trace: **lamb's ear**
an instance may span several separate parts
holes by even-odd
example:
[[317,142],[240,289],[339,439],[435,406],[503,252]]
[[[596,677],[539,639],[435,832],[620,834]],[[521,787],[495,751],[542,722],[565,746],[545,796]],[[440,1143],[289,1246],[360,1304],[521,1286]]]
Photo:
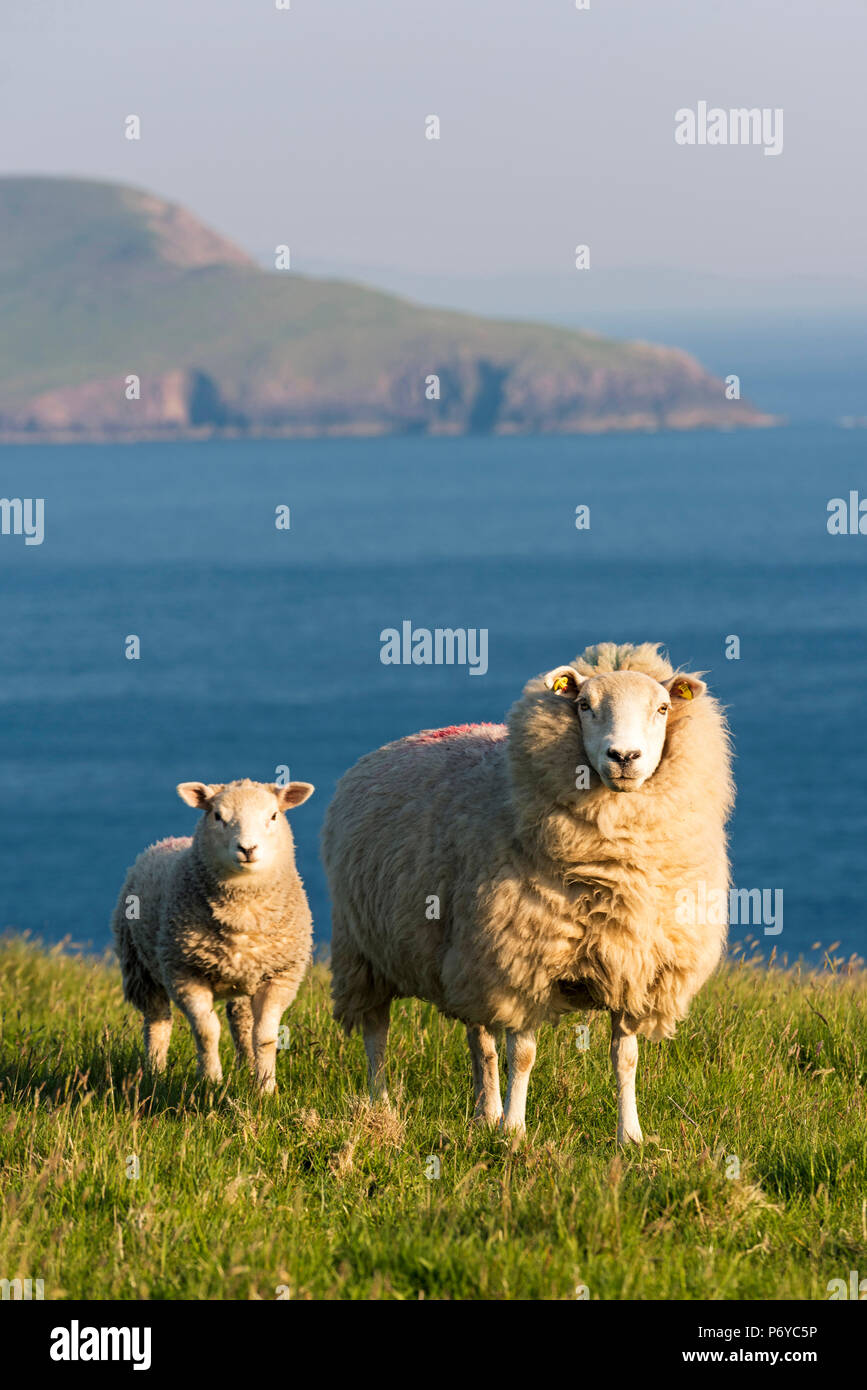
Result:
[[303,804],[313,793],[315,789],[313,785],[305,782],[292,782],[286,785],[272,784],[272,788],[282,810],[286,811],[293,807]]
[[546,674],[544,678],[545,684],[548,689],[572,699],[576,697],[581,686],[587,678],[568,665],[561,665]]
[[673,700],[684,701],[698,698],[706,692],[707,688],[706,684],[695,675],[678,674],[661,683],[670,693]]
[[179,783],[176,789],[178,794],[185,803],[196,808],[206,808],[212,799],[222,788],[224,784],[215,784],[211,785],[198,782]]

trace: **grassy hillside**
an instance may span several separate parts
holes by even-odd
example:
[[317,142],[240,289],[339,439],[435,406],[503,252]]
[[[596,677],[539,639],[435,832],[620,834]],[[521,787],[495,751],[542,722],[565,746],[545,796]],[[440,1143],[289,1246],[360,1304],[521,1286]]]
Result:
[[[504,323],[420,306],[358,285],[313,279],[293,270],[266,273],[241,251],[179,207],[135,189],[82,180],[0,177],[0,432],[48,435],[66,432],[127,438],[155,431],[345,432],[643,428],[770,423],[746,401],[726,401],[723,386],[684,352],[535,324]],[[124,397],[123,383],[130,372],[141,376],[142,398],[134,405]],[[440,400],[427,400],[424,385],[430,373],[441,378]]]
[[[0,948],[0,1276],[43,1278],[47,1298],[274,1299],[282,1285],[292,1298],[571,1299],[582,1284],[593,1299],[827,1299],[827,1282],[867,1265],[867,1126],[867,981],[863,973],[807,975],[744,964],[728,966],[706,989],[673,1043],[640,1045],[639,1108],[649,1139],[640,1152],[617,1151],[605,1017],[590,1017],[590,1049],[581,1052],[569,1024],[543,1033],[530,1093],[527,1140],[517,1143],[469,1125],[469,1065],[462,1029],[416,1003],[396,1006],[389,1054],[395,1114],[364,1103],[362,1043],[343,1040],[329,1016],[327,971],[318,966],[287,1018],[291,1045],[278,1057],[279,1096],[261,1101],[235,1072],[212,1095],[195,1085],[191,1036],[182,1021],[175,1029],[168,1078],[154,1086],[141,1076],[138,1021],[122,1000],[114,963],[73,957],[13,939]],[[126,1176],[131,1155],[139,1157],[140,1176]],[[431,1156],[440,1161],[440,1178],[429,1178]]]

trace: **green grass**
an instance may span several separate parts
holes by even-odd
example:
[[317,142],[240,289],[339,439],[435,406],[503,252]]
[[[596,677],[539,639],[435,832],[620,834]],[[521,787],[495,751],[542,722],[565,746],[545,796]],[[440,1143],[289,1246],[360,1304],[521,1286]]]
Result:
[[[640,1045],[639,1110],[648,1140],[640,1151],[618,1151],[606,1017],[590,1017],[590,1049],[579,1052],[571,1024],[543,1031],[531,1087],[526,1141],[515,1142],[470,1124],[469,1062],[462,1029],[419,1003],[396,1004],[388,1052],[394,1114],[364,1103],[362,1043],[344,1039],[330,1018],[327,970],[317,966],[288,1015],[289,1047],[278,1056],[279,1096],[261,1100],[234,1069],[211,1095],[195,1082],[191,1036],[185,1022],[175,1026],[168,1078],[153,1085],[142,1075],[138,1018],[122,1001],[116,965],[13,939],[0,946],[0,1277],[43,1278],[47,1298],[274,1299],[281,1284],[296,1298],[574,1298],[581,1284],[593,1299],[828,1298],[827,1281],[867,1270],[867,1128],[865,1124],[867,976],[831,961],[823,975],[731,964],[708,985],[673,1042]],[[440,1159],[441,1177],[428,1179],[430,1155]],[[127,1177],[129,1155],[140,1160],[140,1177]]]

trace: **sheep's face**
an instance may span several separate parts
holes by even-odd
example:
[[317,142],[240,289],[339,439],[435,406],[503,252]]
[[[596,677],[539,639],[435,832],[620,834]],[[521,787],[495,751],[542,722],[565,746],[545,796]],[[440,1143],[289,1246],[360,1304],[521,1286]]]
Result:
[[314,791],[313,785],[302,782],[293,782],[284,786],[243,781],[226,784],[183,783],[178,786],[178,793],[187,804],[201,808],[204,813],[197,829],[197,837],[205,859],[223,876],[246,876],[267,873],[284,859],[288,842],[291,847],[291,835],[282,813],[304,802]]
[[616,793],[638,790],[655,771],[662,757],[668,723],[673,702],[696,699],[705,693],[706,685],[695,676],[677,675],[661,683],[643,673],[627,670],[601,673],[591,677],[582,676],[572,666],[561,666],[548,673],[544,680],[548,688],[573,703],[588,760],[605,786]]

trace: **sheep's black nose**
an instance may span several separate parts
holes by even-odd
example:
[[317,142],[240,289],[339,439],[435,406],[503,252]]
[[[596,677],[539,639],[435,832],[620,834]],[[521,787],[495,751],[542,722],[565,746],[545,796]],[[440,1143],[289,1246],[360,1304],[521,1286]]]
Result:
[[239,844],[238,847],[238,852],[243,855],[249,860],[257,848],[255,844],[249,847],[246,847]]
[[636,760],[641,756],[641,751],[637,750],[619,751],[612,748],[607,749],[607,756],[612,760],[622,764],[626,764]]

